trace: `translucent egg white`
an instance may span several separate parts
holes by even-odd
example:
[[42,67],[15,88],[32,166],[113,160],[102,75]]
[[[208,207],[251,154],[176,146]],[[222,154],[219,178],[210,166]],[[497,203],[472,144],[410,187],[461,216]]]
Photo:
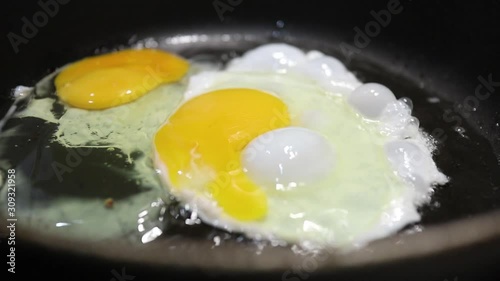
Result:
[[304,53],[296,47],[285,44],[268,44],[256,48],[246,53],[241,57],[230,62],[227,68],[228,71],[260,71],[269,72],[286,73],[288,69],[306,60]]
[[378,119],[382,113],[385,107],[390,103],[397,100],[396,98],[390,89],[389,89],[383,85],[375,83],[368,83],[362,85],[358,87],[348,96],[347,100],[351,106],[355,109],[362,115],[367,118],[372,119]]

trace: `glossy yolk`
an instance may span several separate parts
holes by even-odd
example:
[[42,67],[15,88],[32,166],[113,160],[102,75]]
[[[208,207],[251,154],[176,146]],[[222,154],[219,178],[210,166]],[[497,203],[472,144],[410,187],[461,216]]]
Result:
[[[267,212],[267,199],[263,190],[252,182],[242,170],[240,161],[243,148],[254,138],[268,131],[290,125],[290,119],[287,107],[281,100],[267,93],[251,89],[223,89],[203,94],[188,101],[179,108],[160,129],[155,136],[154,142],[156,151],[160,161],[166,166],[171,186],[175,191],[184,188],[189,188],[197,192],[203,192],[215,200],[225,213],[239,220],[256,220],[264,217]],[[206,168],[210,171],[210,178],[202,184],[201,188],[193,185],[197,172]]]
[[61,100],[74,107],[85,109],[105,109],[130,102],[142,96],[159,85],[180,80],[187,72],[189,65],[185,60],[167,52],[151,49],[133,50],[131,49],[84,59],[68,66],[56,77],[55,82],[57,93]]

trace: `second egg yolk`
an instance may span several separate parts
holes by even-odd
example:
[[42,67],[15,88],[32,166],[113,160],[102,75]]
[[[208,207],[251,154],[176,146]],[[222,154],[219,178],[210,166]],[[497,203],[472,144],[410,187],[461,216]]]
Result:
[[84,109],[104,109],[128,103],[144,95],[161,84],[179,81],[186,73],[189,66],[185,60],[167,52],[151,49],[131,49],[84,59],[74,63],[63,69],[55,80],[56,91],[60,99],[71,106]]
[[[240,161],[242,150],[254,138],[266,132],[290,125],[290,117],[286,105],[278,98],[270,94],[258,90],[237,88],[220,90],[203,94],[184,103],[168,120],[160,129],[155,136],[154,141],[157,156],[167,169],[171,187],[174,191],[183,188],[189,188],[197,192],[203,192],[213,198],[226,214],[238,220],[257,220],[264,217],[267,212],[267,199],[264,191],[250,180],[243,171]],[[209,170],[209,179],[200,186],[194,186],[199,182],[195,179],[203,171]]]

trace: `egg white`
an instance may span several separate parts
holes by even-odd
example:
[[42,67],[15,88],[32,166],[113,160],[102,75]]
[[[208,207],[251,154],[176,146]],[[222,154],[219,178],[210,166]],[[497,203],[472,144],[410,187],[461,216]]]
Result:
[[[349,98],[353,91],[364,86],[337,60],[314,50],[306,54],[295,47],[283,44],[272,44],[259,47],[230,62],[226,70],[218,71],[206,71],[191,77],[183,101],[214,90],[232,88],[246,88],[257,89],[279,97],[289,108],[292,126],[308,128],[322,134],[336,150],[335,167],[328,176],[315,182],[290,189],[281,190],[272,184],[260,184],[266,193],[268,201],[268,214],[263,220],[248,222],[238,221],[225,214],[208,195],[195,191],[189,186],[178,188],[173,194],[206,223],[233,232],[241,232],[255,239],[283,240],[288,242],[317,247],[328,245],[349,247],[364,244],[372,240],[390,235],[408,224],[420,220],[416,207],[428,199],[433,185],[446,183],[447,179],[436,167],[432,160],[428,137],[418,130],[418,124],[412,123],[411,109],[404,102],[396,100],[390,91],[379,99],[374,94],[377,111],[374,116],[373,110],[361,97]],[[167,167],[156,158],[156,163],[169,186]],[[419,160],[408,166],[405,160],[416,155]],[[207,177],[201,173],[192,175],[194,179]],[[372,88],[368,90],[382,89],[377,85]]]

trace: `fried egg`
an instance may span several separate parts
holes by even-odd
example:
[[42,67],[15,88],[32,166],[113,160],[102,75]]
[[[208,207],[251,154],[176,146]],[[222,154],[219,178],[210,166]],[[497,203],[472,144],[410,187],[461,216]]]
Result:
[[[126,157],[126,161],[134,165],[135,174],[128,176],[143,186],[150,187],[158,184],[152,164],[150,153],[152,136],[157,129],[177,106],[182,99],[185,86],[182,80],[188,73],[190,66],[187,60],[165,51],[153,49],[128,49],[82,59],[72,63],[45,78],[36,85],[36,92],[45,98],[33,99],[25,110],[16,113],[15,118],[36,117],[58,125],[53,139],[67,148],[104,148],[115,152],[117,157]],[[61,102],[65,109],[59,116],[55,116],[51,110],[57,102]],[[53,80],[58,100],[49,92],[52,87],[45,87]],[[134,152],[145,156],[135,160],[131,157]],[[65,171],[59,171],[56,167],[55,172],[60,176]]]
[[[40,159],[33,164],[43,177],[42,183],[33,181],[33,175],[24,176],[20,168],[16,177],[26,190],[23,202],[30,207],[20,209],[17,216],[31,228],[39,232],[65,236],[86,241],[98,241],[128,237],[129,241],[145,243],[154,239],[162,233],[155,223],[150,209],[151,228],[138,223],[138,214],[144,215],[144,210],[158,202],[160,197],[166,198],[152,163],[152,138],[155,132],[182,100],[185,87],[185,77],[198,68],[182,58],[162,50],[140,49],[129,49],[91,57],[64,66],[40,81],[33,87],[17,87],[14,97],[30,101],[23,110],[15,112],[14,118],[21,118],[21,123],[30,124],[28,117],[39,118],[50,124],[42,127],[46,132],[54,132],[47,141],[42,137],[44,143],[50,144],[39,150]],[[102,192],[90,197],[85,196],[85,188],[81,188],[84,196],[69,196],[65,193],[54,193],[50,201],[37,199],[44,194],[44,188],[66,188],[70,191],[80,179],[86,185],[94,185]],[[102,206],[112,188],[123,189],[124,194],[130,191],[129,186],[137,187],[137,193],[115,199],[112,209]],[[88,171],[80,162],[98,167],[102,174],[102,181],[92,181],[97,173]],[[20,127],[12,127],[12,134],[19,135],[26,134]],[[78,178],[76,170],[92,173],[88,177]],[[110,181],[118,178],[124,180],[110,188]],[[67,149],[61,157],[59,145]],[[106,155],[98,160],[92,159],[94,155]],[[119,77],[115,76],[117,69],[124,75]],[[89,153],[79,154],[80,150]],[[27,132],[30,137],[34,132]]]
[[406,100],[397,100],[391,90],[382,85],[374,83],[363,84],[336,59],[316,51],[305,52],[287,44],[269,44],[251,50],[239,58],[233,59],[224,70],[202,72],[191,77],[182,103],[157,132],[153,141],[156,166],[169,192],[207,223],[232,232],[241,232],[252,238],[278,240],[305,245],[326,246],[347,246],[362,245],[371,240],[386,236],[419,219],[417,207],[429,198],[433,185],[446,183],[447,179],[437,168],[432,159],[432,147],[428,136],[421,132]]

